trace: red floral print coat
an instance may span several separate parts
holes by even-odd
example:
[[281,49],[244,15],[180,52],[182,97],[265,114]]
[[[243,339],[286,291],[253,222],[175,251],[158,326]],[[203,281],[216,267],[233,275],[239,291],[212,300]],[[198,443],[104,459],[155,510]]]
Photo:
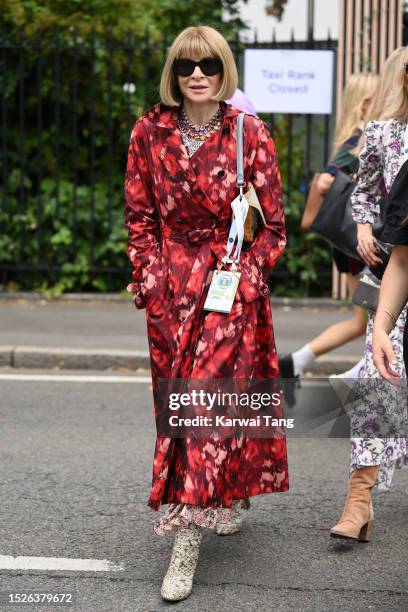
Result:
[[[221,102],[224,113],[222,126],[189,158],[177,126],[177,109],[156,105],[137,121],[131,134],[125,183],[125,222],[129,230],[127,253],[133,266],[133,282],[127,288],[134,293],[136,308],[146,308],[147,329],[150,352],[154,397],[156,398],[158,378],[271,378],[279,376],[268,289],[266,278],[286,244],[280,178],[274,144],[264,123],[258,118],[246,114],[244,124],[244,147],[245,179],[253,182],[268,225],[258,230],[256,240],[241,255],[241,278],[235,302],[230,314],[203,311],[210,275],[223,255],[231,219],[230,203],[237,195],[236,178],[235,129],[238,109]],[[224,438],[204,439],[157,437],[154,459],[152,488],[148,504],[156,511],[162,503],[183,503],[209,507],[231,507],[232,501],[271,492],[288,490],[288,471],[285,439]],[[155,398],[156,417],[159,408]]]

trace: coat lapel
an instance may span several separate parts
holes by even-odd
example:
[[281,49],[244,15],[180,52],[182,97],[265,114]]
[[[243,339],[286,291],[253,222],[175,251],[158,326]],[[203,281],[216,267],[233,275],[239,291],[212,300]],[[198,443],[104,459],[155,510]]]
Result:
[[[213,214],[218,215],[218,209],[216,204],[211,201],[203,187],[200,185],[194,172],[186,149],[182,141],[181,134],[177,125],[177,108],[171,109],[168,108],[160,112],[160,106],[155,108],[158,118],[156,125],[163,128],[163,145],[159,155],[159,159],[170,175],[172,181],[177,182],[194,200],[199,202]],[[238,114],[237,110],[229,105],[225,105],[224,112],[225,116],[223,121],[229,121],[231,116]]]
[[198,183],[197,178],[194,172],[186,149],[182,141],[180,131],[176,125],[166,139],[159,156],[162,163],[166,169],[176,182],[197,202],[199,202],[213,214],[217,214],[217,206],[211,201],[206,193]]
[[181,135],[179,130],[176,125],[173,130],[169,131],[159,155],[160,160],[172,178],[172,180],[176,179],[179,184],[190,194],[197,179],[191,167],[190,161],[185,147],[181,139]]

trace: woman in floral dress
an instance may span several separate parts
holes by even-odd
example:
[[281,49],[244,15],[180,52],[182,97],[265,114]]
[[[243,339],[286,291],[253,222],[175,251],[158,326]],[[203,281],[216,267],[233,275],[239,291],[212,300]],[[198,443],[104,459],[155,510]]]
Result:
[[[369,314],[363,366],[359,374],[357,397],[353,404],[351,423],[351,455],[349,489],[343,513],[339,522],[331,531],[331,536],[366,541],[370,539],[373,522],[373,510],[370,491],[376,484],[380,490],[389,490],[395,468],[408,464],[408,439],[400,432],[406,432],[406,402],[401,402],[401,390],[382,379],[373,361],[372,339],[374,316]],[[370,266],[378,264],[378,255],[372,231],[372,227],[379,214],[380,187],[383,182],[388,193],[399,170],[408,155],[408,78],[407,73],[408,49],[399,55],[396,70],[394,88],[383,102],[383,120],[368,121],[365,131],[365,145],[361,152],[357,186],[352,196],[353,216],[358,228],[358,250],[365,262]],[[407,311],[405,305],[389,335],[397,362],[394,367],[400,377],[406,377],[403,355],[403,340]]]
[[[248,115],[244,117],[244,156],[245,182],[252,182],[264,212],[266,225],[258,229],[255,240],[241,254],[239,287],[229,314],[203,311],[211,275],[226,254],[226,243],[231,222],[231,203],[238,195],[236,183],[236,124],[239,111],[223,101],[232,96],[237,86],[237,71],[231,51],[225,39],[214,29],[202,26],[187,28],[178,36],[171,47],[163,70],[160,88],[161,103],[148,111],[136,122],[131,136],[125,185],[125,219],[129,232],[127,252],[133,267],[133,282],[127,288],[134,293],[136,308],[146,308],[156,420],[162,410],[158,379],[276,379],[279,375],[267,279],[285,245],[285,232],[280,179],[274,144],[265,125],[259,118]],[[243,513],[251,496],[288,490],[288,470],[285,438],[180,438],[157,436],[154,456],[152,488],[148,504],[154,510],[167,503],[167,510],[154,527],[158,534],[175,532],[175,541],[170,565],[162,586],[162,597],[168,600],[180,600],[190,595],[203,527],[215,527],[220,535],[238,531]]]

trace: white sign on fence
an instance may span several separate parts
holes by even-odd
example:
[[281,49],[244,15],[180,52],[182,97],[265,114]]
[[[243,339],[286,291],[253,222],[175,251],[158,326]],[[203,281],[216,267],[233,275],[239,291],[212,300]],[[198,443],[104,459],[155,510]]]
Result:
[[333,67],[333,50],[251,49],[246,49],[244,59],[244,91],[258,112],[285,113],[318,114],[332,114]]

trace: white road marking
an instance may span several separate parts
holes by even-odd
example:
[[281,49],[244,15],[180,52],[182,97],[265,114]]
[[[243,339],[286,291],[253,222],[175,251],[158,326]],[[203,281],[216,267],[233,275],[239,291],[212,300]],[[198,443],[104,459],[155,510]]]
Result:
[[124,564],[116,564],[108,560],[60,558],[52,557],[42,557],[20,556],[16,557],[0,555],[0,570],[36,570],[47,571],[51,570],[58,571],[88,571],[92,572],[107,571],[120,571],[124,570]]
[[98,376],[92,375],[80,375],[58,374],[53,375],[35,374],[28,374],[0,373],[0,380],[25,381],[52,382],[78,382],[83,383],[87,382],[94,383],[131,383],[142,384],[151,383],[151,377],[119,376],[112,376],[102,375]]

